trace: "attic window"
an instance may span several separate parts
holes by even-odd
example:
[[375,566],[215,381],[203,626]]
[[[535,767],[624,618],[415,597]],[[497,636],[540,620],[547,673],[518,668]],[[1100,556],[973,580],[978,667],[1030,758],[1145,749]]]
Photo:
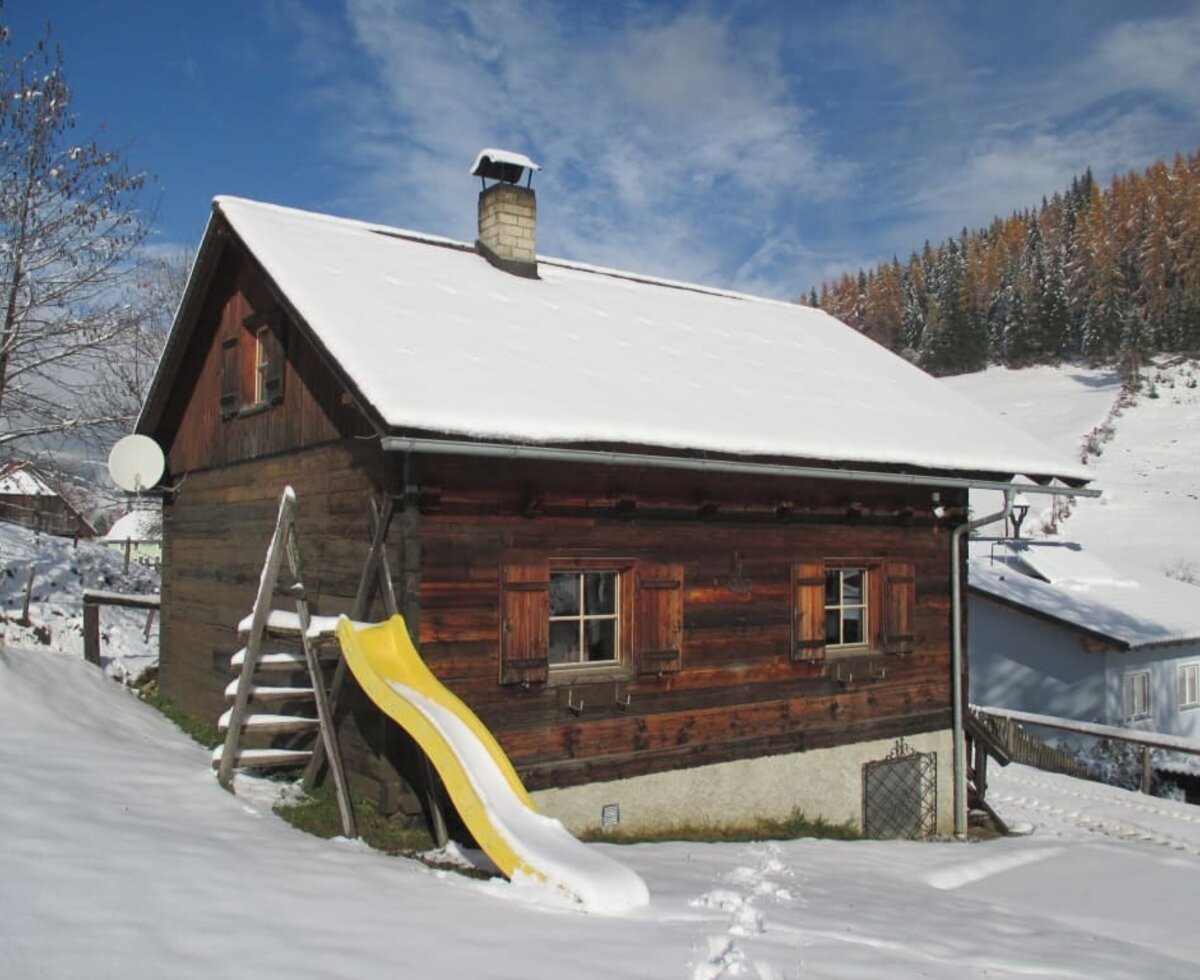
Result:
[[269,315],[253,314],[244,318],[240,329],[225,336],[221,342],[220,365],[220,408],[223,419],[264,408],[282,401],[286,359],[285,336],[285,318],[277,309]]

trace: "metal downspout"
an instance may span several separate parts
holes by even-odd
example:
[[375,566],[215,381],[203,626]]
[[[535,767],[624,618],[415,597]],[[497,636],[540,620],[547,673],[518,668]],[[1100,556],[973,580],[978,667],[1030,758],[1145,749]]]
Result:
[[1012,487],[1004,491],[1004,506],[1002,510],[961,525],[952,531],[951,552],[952,645],[953,737],[954,809],[954,834],[957,839],[965,839],[967,820],[967,788],[965,756],[962,613],[961,541],[980,527],[1008,518],[1012,511],[1014,495],[1020,487]]

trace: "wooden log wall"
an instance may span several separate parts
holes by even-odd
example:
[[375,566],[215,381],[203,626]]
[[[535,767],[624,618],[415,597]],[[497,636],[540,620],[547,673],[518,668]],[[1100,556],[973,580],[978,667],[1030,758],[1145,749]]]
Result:
[[[419,579],[409,583],[419,594],[418,645],[433,670],[478,712],[509,753],[530,788],[567,785],[680,767],[946,728],[951,724],[949,527],[931,514],[931,486],[913,488],[545,464],[424,458],[420,468]],[[684,570],[682,671],[648,678],[626,670],[589,683],[572,683],[553,670],[548,684],[502,685],[498,682],[500,567],[550,558],[682,563]],[[915,651],[903,656],[831,656],[819,663],[797,663],[791,657],[791,568],[797,561],[902,559],[916,564]],[[960,493],[941,490],[943,504],[964,506]],[[584,701],[578,714],[567,705]]]

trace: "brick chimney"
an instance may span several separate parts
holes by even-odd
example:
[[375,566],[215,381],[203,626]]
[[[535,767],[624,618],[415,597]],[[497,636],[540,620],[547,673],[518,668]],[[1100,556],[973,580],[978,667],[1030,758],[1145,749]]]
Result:
[[[536,255],[536,197],[530,186],[533,172],[541,167],[523,154],[489,148],[480,152],[469,173],[480,178],[483,186],[478,198],[478,237],[475,244],[477,250],[489,263],[509,273],[528,278],[538,278]],[[518,185],[522,177],[526,177],[526,187]],[[495,181],[489,186],[488,179]]]

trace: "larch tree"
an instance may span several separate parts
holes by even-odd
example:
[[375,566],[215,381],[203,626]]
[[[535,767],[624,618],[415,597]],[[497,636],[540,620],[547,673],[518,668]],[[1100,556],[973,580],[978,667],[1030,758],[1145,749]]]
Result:
[[12,55],[7,29],[0,27],[3,44],[0,67],[0,451],[53,435],[83,435],[104,427],[125,429],[137,405],[112,395],[120,388],[112,368],[124,362],[126,351],[147,339],[146,309],[136,281],[149,224],[138,206],[146,183],[144,175],[130,171],[120,151],[102,146],[95,138],[77,136],[61,49],[52,43],[50,28],[30,52]]

